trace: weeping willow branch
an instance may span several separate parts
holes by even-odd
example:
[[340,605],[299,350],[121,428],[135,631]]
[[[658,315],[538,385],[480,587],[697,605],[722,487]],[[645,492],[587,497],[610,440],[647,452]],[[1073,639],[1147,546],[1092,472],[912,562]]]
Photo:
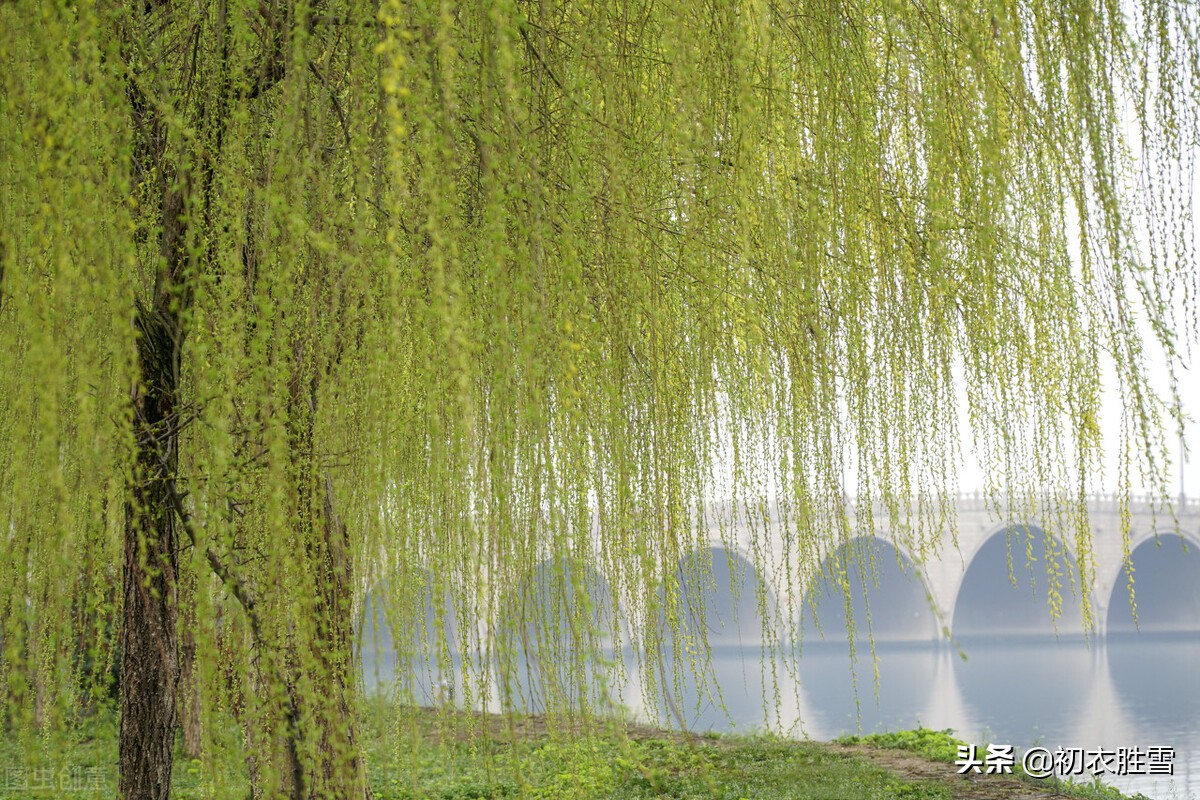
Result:
[[[353,730],[353,629],[362,607],[385,608],[410,690],[455,655],[471,665],[459,688],[480,707],[512,683],[523,646],[539,698],[589,699],[587,655],[618,638],[651,661],[708,634],[685,629],[706,610],[677,566],[713,543],[703,512],[721,498],[749,518],[777,508],[777,553],[757,542],[747,560],[798,587],[877,510],[910,536],[915,558],[954,543],[952,508],[965,449],[981,463],[993,505],[1054,518],[1086,574],[1091,535],[1082,497],[1101,481],[1106,446],[1116,444],[1120,492],[1146,482],[1161,497],[1181,416],[1175,376],[1160,387],[1149,364],[1159,351],[1176,371],[1197,340],[1189,142],[1200,139],[1197,16],[1175,2],[1140,0],[1129,15],[1117,3],[873,0],[835,9],[824,3],[579,2],[568,5],[432,0],[226,0],[49,4],[18,0],[0,10],[0,448],[0,601],[7,707],[38,691],[71,712],[69,645],[113,613],[86,588],[110,580],[129,552],[144,576],[126,596],[171,616],[172,571],[187,572],[189,640],[220,658],[197,675],[203,714],[224,715],[231,695],[251,698],[245,717],[257,791],[366,794]],[[604,632],[565,570],[541,570],[566,558],[595,569],[611,630]],[[646,706],[683,718],[672,693],[687,676],[645,663]],[[796,637],[801,609],[759,599],[765,637],[784,650]],[[232,595],[250,631],[219,631],[214,611]],[[1103,416],[1107,382],[1122,396],[1120,417]],[[177,533],[194,547],[151,555]],[[165,730],[156,773],[170,777]],[[335,699],[319,692],[332,678],[346,683]],[[214,737],[202,757],[225,757]]]
[[[266,629],[261,619],[258,605],[252,590],[245,580],[229,567],[211,546],[204,546],[205,558],[213,572],[230,591],[241,607],[250,625],[254,641],[264,645],[264,657],[272,683],[277,686],[287,686],[289,682],[286,675],[265,643],[264,633]],[[289,733],[287,739],[291,762],[297,766],[301,763],[298,745],[302,723],[294,695],[290,692],[285,692],[286,703],[285,718]],[[168,484],[174,510],[192,546],[199,549],[202,545],[173,479]],[[302,771],[296,770],[292,777],[296,790],[296,797],[306,797],[304,777]]]
[[[264,628],[259,618],[258,608],[252,591],[244,580],[227,566],[217,552],[210,546],[203,546],[205,557],[213,572],[232,593],[246,615],[256,640],[261,641]],[[183,499],[172,480],[168,484],[174,510],[192,546],[198,548],[202,547],[191,519],[184,506]]]

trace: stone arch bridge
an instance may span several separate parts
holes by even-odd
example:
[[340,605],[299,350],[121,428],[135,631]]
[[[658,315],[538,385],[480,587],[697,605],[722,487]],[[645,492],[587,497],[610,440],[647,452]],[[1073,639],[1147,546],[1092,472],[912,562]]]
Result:
[[[679,580],[703,583],[701,610],[709,644],[761,645],[761,610],[776,624],[777,639],[795,638],[803,645],[821,639],[845,644],[849,638],[878,642],[933,643],[980,637],[1104,637],[1114,635],[1200,634],[1200,504],[1179,496],[1169,508],[1141,497],[1123,506],[1115,496],[1097,495],[1086,499],[1092,546],[1081,571],[1074,539],[1059,533],[1060,524],[1035,513],[1004,511],[1005,503],[974,493],[954,498],[955,530],[940,532],[946,542],[924,559],[911,531],[890,524],[886,513],[850,522],[851,537],[807,560],[815,565],[806,573],[787,566],[788,550],[774,512],[754,521],[718,508],[711,516],[725,521],[709,530],[708,542],[678,565]],[[458,620],[452,608],[438,613],[452,628],[466,623],[475,651],[476,668],[496,674],[494,655],[482,656],[512,610],[500,610],[500,620]],[[597,609],[606,608],[614,578],[593,564],[581,568]],[[550,556],[528,578],[527,602],[550,605]],[[374,645],[364,647],[365,665],[392,645],[376,636]],[[529,628],[520,636],[527,660],[530,638],[542,641],[533,648],[549,652],[540,633]],[[636,639],[636,620],[616,620],[625,630],[624,642]],[[710,580],[696,581],[688,561],[701,561]],[[505,705],[493,696],[485,705]],[[1128,576],[1133,575],[1132,606]],[[596,618],[600,626],[614,622]]]
[[[918,641],[960,637],[1053,636],[1200,632],[1200,504],[1177,497],[1171,507],[1138,496],[1123,507],[1117,495],[1095,495],[1086,499],[1091,551],[1085,555],[1083,572],[1073,537],[1060,533],[1065,523],[1031,511],[1003,511],[1005,502],[977,493],[955,497],[955,530],[940,531],[944,543],[924,559],[910,532],[895,530],[882,510],[867,521],[851,521],[852,538],[823,553],[820,566],[798,580],[779,580],[771,567],[786,560],[778,551],[778,535],[767,537],[772,554],[758,576],[749,556],[762,533],[742,524],[709,545],[753,580],[762,580],[777,608],[798,610],[802,630],[846,640],[847,604],[858,637],[886,641]],[[850,587],[848,604],[843,584]]]

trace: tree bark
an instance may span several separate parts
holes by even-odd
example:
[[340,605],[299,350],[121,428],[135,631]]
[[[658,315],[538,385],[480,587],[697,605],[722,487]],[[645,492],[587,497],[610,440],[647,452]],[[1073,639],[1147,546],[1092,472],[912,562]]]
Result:
[[[179,676],[176,606],[177,542],[172,480],[177,467],[178,417],[177,402],[180,324],[164,293],[158,291],[152,308],[140,308],[136,318],[140,382],[133,397],[136,461],[127,498],[124,544],[124,598],[121,643],[121,707],[119,757],[119,794],[129,800],[168,800],[170,793],[176,725],[176,695]],[[166,246],[177,246],[169,230],[163,234]],[[179,208],[171,216],[178,221]]]
[[[143,92],[137,81],[130,79],[125,86],[131,114],[133,149],[131,164],[135,184],[153,177],[162,192],[158,247],[160,259],[149,301],[138,299],[135,317],[138,382],[132,393],[134,462],[126,493],[120,676],[120,728],[118,774],[119,796],[128,800],[168,800],[170,793],[178,715],[177,701],[180,676],[178,629],[178,553],[183,514],[178,489],[178,449],[184,409],[179,396],[185,322],[191,294],[186,280],[189,182],[185,159],[166,157],[166,126],[161,111]],[[143,43],[123,42],[123,55],[138,51]],[[200,186],[206,197],[207,183]]]
[[[167,798],[170,790],[174,737],[179,718],[180,663],[177,610],[178,538],[199,544],[178,489],[178,444],[184,406],[179,400],[181,355],[192,287],[184,271],[188,258],[185,242],[208,244],[201,263],[217,264],[211,199],[232,102],[260,97],[286,75],[287,15],[272,16],[264,5],[264,28],[269,34],[260,69],[248,82],[233,75],[227,10],[221,1],[212,22],[216,56],[208,92],[189,93],[191,105],[174,111],[193,122],[202,142],[193,158],[168,153],[166,129],[159,106],[144,95],[136,80],[126,84],[133,124],[135,182],[153,178],[163,182],[160,246],[161,261],[150,306],[139,305],[136,316],[139,383],[133,395],[136,466],[127,492],[121,674],[120,794],[129,800]],[[353,574],[344,525],[334,516],[328,480],[323,481],[313,453],[316,380],[297,379],[291,399],[296,413],[290,431],[301,534],[316,587],[316,633],[299,644],[310,651],[273,652],[262,661],[264,680],[283,684],[286,697],[282,724],[270,733],[284,738],[285,787],[269,787],[297,797],[363,797],[369,794],[353,727],[350,619]],[[252,593],[234,563],[208,547],[207,561],[245,610],[257,645],[266,648],[290,646],[263,640],[264,629]],[[314,702],[301,696],[299,669],[328,689],[327,698]],[[307,365],[298,351],[297,374]]]
[[[337,799],[362,800],[371,796],[365,765],[357,739],[352,698],[354,676],[352,626],[353,563],[347,528],[335,511],[332,480],[321,470],[316,456],[314,437],[319,379],[306,368],[303,350],[298,344],[296,354],[297,371],[290,389],[288,430],[292,462],[292,479],[299,505],[300,533],[314,581],[314,634],[307,653],[296,653],[290,662],[299,670],[305,670],[327,690],[310,711],[316,724],[290,733],[295,739],[288,751],[292,759],[290,774],[302,777],[287,787],[295,800]],[[295,682],[300,675],[291,675],[287,689],[293,709],[301,708],[304,701]],[[305,753],[313,755],[310,764],[301,763]]]
[[325,676],[329,690],[322,710],[323,724],[320,729],[318,747],[320,760],[317,784],[328,787],[324,796],[360,800],[370,797],[365,765],[358,742],[352,703],[353,681],[355,673],[352,636],[352,561],[346,527],[334,511],[331,482],[327,475],[324,480],[324,498],[318,544],[313,555],[319,576],[318,637],[316,651],[320,673]]
[[181,740],[183,756],[189,759],[199,759],[203,748],[203,729],[199,664],[194,631],[196,624],[195,593],[195,575],[186,571],[183,577],[184,585],[179,588],[180,610],[183,616],[180,627],[180,679],[176,702],[182,736]]

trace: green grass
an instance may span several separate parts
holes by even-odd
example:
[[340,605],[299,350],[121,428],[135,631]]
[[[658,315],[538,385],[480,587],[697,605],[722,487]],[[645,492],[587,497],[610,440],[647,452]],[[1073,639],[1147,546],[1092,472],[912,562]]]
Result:
[[[958,747],[968,744],[953,735],[954,731],[949,729],[937,730],[920,727],[914,730],[858,736],[844,736],[835,741],[841,744],[865,744],[882,748],[906,750],[916,752],[932,760],[953,763],[958,755]],[[1024,774],[1019,758],[1014,766],[1014,773],[1036,783],[1048,791],[1064,797],[1080,798],[1084,800],[1150,800],[1141,794],[1127,796],[1115,788],[1094,780],[1089,783],[1077,783],[1057,778],[1031,778]],[[979,752],[987,752],[986,744],[977,748]]]
[[[0,800],[97,800],[115,797],[117,792],[119,730],[115,711],[107,706],[85,716],[68,732],[54,737],[44,736],[23,737],[0,735]],[[221,770],[214,774],[212,768],[186,758],[177,749],[172,774],[172,797],[187,800],[248,797],[248,783],[241,771]],[[224,746],[240,758],[240,738],[234,726],[223,729]]]
[[[496,798],[635,800],[639,798],[817,800],[954,800],[954,780],[903,778],[869,762],[854,751],[768,735],[687,737],[643,728],[594,725],[587,737],[567,722],[531,717],[504,718],[456,713],[444,714],[376,705],[366,708],[360,735],[376,800]],[[88,800],[115,795],[117,730],[111,710],[85,719],[67,742],[0,740],[0,798]],[[245,797],[249,793],[235,725],[225,729],[230,767],[221,770],[176,756],[172,796],[181,800]],[[936,761],[953,762],[960,744],[951,731],[918,730],[840,739],[840,743],[909,750]],[[100,788],[23,790],[11,783],[14,771],[38,764],[57,768],[79,766],[96,768]],[[1088,800],[1119,800],[1124,796],[1107,786],[1038,781],[1045,789]]]
[[408,800],[412,798],[498,798],[510,797],[549,798],[681,798],[778,798],[782,800],[900,800],[948,800],[951,796],[945,788],[931,783],[903,781],[884,770],[821,746],[763,737],[684,741],[677,738],[634,740],[603,739],[568,743],[551,738],[542,741],[490,744],[487,751],[465,742],[422,752],[411,762],[387,766],[377,756],[371,770],[373,788],[379,800]]
[[834,741],[841,744],[865,744],[881,748],[906,750],[916,752],[932,760],[953,763],[957,757],[959,747],[968,744],[955,737],[950,729],[936,730],[920,727],[914,730],[858,736],[844,736]]

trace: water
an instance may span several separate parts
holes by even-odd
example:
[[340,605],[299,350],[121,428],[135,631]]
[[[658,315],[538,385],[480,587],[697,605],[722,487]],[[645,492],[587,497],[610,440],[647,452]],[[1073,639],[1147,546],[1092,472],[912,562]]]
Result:
[[[1033,746],[1091,751],[1174,748],[1173,776],[1102,774],[1104,782],[1160,800],[1200,800],[1200,567],[1197,551],[1153,547],[1136,552],[1140,634],[1117,604],[1108,618],[1108,635],[1088,641],[1081,636],[1056,638],[1046,610],[1050,598],[1036,594],[1033,575],[1018,574],[1020,589],[1007,569],[1007,537],[997,536],[977,553],[962,582],[951,627],[957,632],[986,631],[990,636],[962,636],[954,646],[930,641],[940,629],[913,564],[880,539],[856,540],[857,556],[832,570],[828,561],[806,593],[802,629],[811,623],[798,661],[766,655],[753,643],[763,636],[757,618],[758,576],[748,562],[727,550],[713,549],[697,571],[686,558],[677,570],[686,610],[677,631],[682,643],[702,628],[711,647],[691,649],[707,665],[699,682],[676,663],[644,667],[632,651],[608,652],[578,674],[568,636],[578,600],[586,595],[591,610],[611,607],[607,585],[595,571],[566,564],[538,569],[505,608],[501,648],[494,642],[490,654],[445,664],[412,662],[397,671],[389,631],[362,644],[368,690],[395,684],[396,673],[405,676],[402,694],[417,703],[449,702],[493,710],[542,711],[551,703],[603,705],[605,696],[646,722],[701,731],[744,732],[767,729],[825,741],[842,735],[924,727],[954,730],[959,738],[975,744],[1010,744],[1020,753]],[[838,571],[856,591],[851,604],[852,619],[870,624],[878,645],[860,644],[852,670],[844,636],[849,626]],[[1058,630],[1081,629],[1078,598],[1064,606]],[[641,686],[666,687],[667,701],[646,702]],[[428,589],[424,631],[436,630],[432,589]],[[1049,558],[1042,538],[1028,542],[1039,562]],[[454,641],[456,614],[446,612],[446,642]],[[608,630],[607,620],[592,613],[587,629]],[[623,667],[624,681],[602,678],[613,664]],[[1069,557],[1056,570],[1063,575],[1074,570]],[[375,605],[368,603],[363,620],[379,616]],[[511,676],[506,683],[493,679],[501,671]]]
[[690,727],[735,732],[776,725],[796,736],[827,740],[849,733],[889,731],[916,727],[949,728],[969,743],[1013,744],[1019,754],[1031,746],[1095,749],[1173,747],[1175,776],[1100,776],[1106,783],[1159,800],[1200,798],[1200,637],[1192,636],[1112,636],[1089,645],[1081,640],[960,641],[965,661],[955,649],[944,645],[886,644],[859,647],[855,671],[851,672],[846,644],[821,643],[804,646],[796,683],[781,685],[774,715],[752,704],[767,663],[757,651],[719,647],[712,658],[717,681],[725,690],[727,714],[707,703],[693,689],[685,704],[691,714]]
[[[1198,800],[1200,788],[1200,637],[1193,635],[1110,636],[1088,644],[1081,639],[963,640],[959,649],[944,645],[890,643],[859,647],[853,672],[845,643],[818,642],[805,645],[798,663],[764,656],[759,647],[713,646],[706,685],[676,670],[671,662],[653,670],[659,685],[673,687],[672,700],[648,707],[637,687],[643,669],[629,649],[622,654],[628,681],[617,700],[645,721],[697,731],[751,732],[770,728],[801,738],[829,740],[848,733],[866,733],[915,728],[952,729],[966,742],[1014,745],[1018,754],[1033,746],[1092,749],[1174,747],[1173,776],[1100,776],[1106,783],[1159,800]],[[465,688],[461,660],[450,668],[414,664],[401,673],[409,676],[414,701],[425,704],[449,700],[463,706]],[[537,712],[550,692],[537,666],[521,658],[506,698],[496,689],[488,699],[476,694],[472,705]],[[371,689],[394,684],[394,667],[367,676]],[[714,702],[701,685],[720,695]]]

